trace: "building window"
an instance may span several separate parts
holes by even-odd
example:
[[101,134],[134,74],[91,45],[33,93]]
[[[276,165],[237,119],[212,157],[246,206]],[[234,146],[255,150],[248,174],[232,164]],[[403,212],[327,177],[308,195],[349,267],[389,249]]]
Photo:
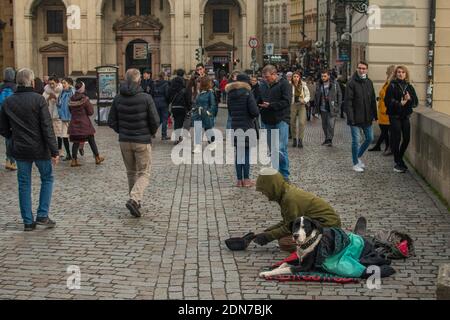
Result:
[[146,16],[151,14],[151,0],[125,0],[124,7],[124,12],[126,16],[132,16],[137,15]]
[[215,9],[217,10],[213,10],[213,32],[216,33],[229,33],[229,10],[223,9]]
[[140,0],[140,6],[139,11],[141,16],[151,15],[151,1],[149,0]]
[[125,3],[125,5],[124,12],[126,16],[133,16],[137,14],[136,5],[136,0],[126,0]]
[[47,33],[50,34],[63,34],[64,32],[64,26],[63,21],[64,11],[62,10],[48,10],[47,13]]
[[287,23],[287,6],[285,5],[283,5],[282,10],[282,23]]

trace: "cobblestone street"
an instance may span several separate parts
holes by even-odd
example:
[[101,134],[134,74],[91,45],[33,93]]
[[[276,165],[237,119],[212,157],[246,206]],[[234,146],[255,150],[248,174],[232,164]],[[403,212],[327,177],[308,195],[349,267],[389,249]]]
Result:
[[[250,231],[260,231],[280,220],[279,208],[253,189],[236,188],[234,165],[173,165],[170,159],[172,142],[161,142],[159,133],[153,145],[153,161],[150,186],[147,190],[143,218],[133,218],[125,207],[128,186],[116,134],[107,127],[98,127],[96,137],[100,152],[107,159],[102,166],[96,166],[88,146],[80,168],[70,168],[70,162],[60,162],[55,171],[55,183],[50,216],[58,223],[55,229],[24,232],[18,205],[16,174],[3,170],[3,157],[0,176],[0,299],[374,299],[435,299],[436,283],[439,265],[450,262],[450,214],[415,173],[397,174],[393,173],[393,159],[384,157],[379,152],[364,155],[368,168],[362,175],[352,171],[350,132],[344,121],[338,120],[334,148],[322,147],[323,136],[320,120],[308,123],[304,150],[289,148],[293,183],[328,200],[341,216],[345,229],[351,229],[360,215],[367,216],[369,233],[381,230],[404,230],[415,239],[416,257],[403,261],[394,261],[395,275],[383,281],[380,290],[368,290],[364,281],[359,284],[308,283],[304,282],[279,283],[258,278],[259,270],[287,257],[274,242],[264,247],[252,243],[246,252],[230,252],[223,241],[231,236],[240,236]],[[81,272],[81,290],[67,289],[67,267],[77,265]],[[38,196],[39,180],[35,169],[33,177],[35,209]],[[226,119],[225,111],[221,109],[220,120],[222,127]],[[255,179],[259,167],[252,166],[252,174]],[[4,155],[4,142],[1,138],[0,155]]]

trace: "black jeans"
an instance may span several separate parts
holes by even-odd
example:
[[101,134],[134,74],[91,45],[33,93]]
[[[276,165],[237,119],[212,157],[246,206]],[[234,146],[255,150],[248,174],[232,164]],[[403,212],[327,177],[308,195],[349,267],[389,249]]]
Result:
[[380,148],[382,143],[385,142],[385,151],[387,151],[389,149],[390,145],[390,125],[382,125],[380,124],[379,126],[381,130],[381,133],[379,138],[374,148],[376,149]]
[[183,123],[186,115],[186,110],[184,107],[180,108],[176,107],[172,107],[172,114],[174,118],[174,130],[180,129],[183,127]]
[[70,150],[69,138],[63,138],[59,137],[57,138],[58,146],[58,150],[60,150],[62,149],[62,145],[64,142],[64,146],[66,151],[66,155],[69,159],[71,157]]
[[391,125],[390,127],[391,135],[391,149],[394,154],[395,164],[404,164],[403,160],[404,154],[406,151],[410,141],[410,123],[409,118],[403,119],[396,118],[394,117],[390,117],[390,121]]
[[[88,142],[95,157],[99,156],[98,148],[97,147],[94,136],[93,135],[88,137]],[[72,158],[76,160],[80,144],[79,142],[74,142],[72,148]]]

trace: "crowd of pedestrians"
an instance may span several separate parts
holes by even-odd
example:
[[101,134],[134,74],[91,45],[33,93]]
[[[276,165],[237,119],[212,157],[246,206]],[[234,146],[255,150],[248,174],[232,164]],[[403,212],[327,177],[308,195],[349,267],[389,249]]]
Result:
[[[373,140],[373,122],[377,120],[381,131],[380,139],[369,151],[374,152],[381,151],[381,144],[385,143],[384,156],[394,155],[394,172],[406,173],[407,167],[403,158],[410,139],[409,117],[419,102],[406,66],[388,66],[387,79],[378,96],[368,75],[370,67],[363,60],[347,83],[328,70],[321,71],[317,79],[304,77],[301,71],[279,73],[274,65],[266,65],[261,71],[260,77],[235,70],[230,75],[216,76],[208,73],[204,65],[198,64],[195,70],[187,74],[180,68],[170,80],[161,72],[154,81],[151,70],[140,71],[136,69],[129,69],[112,104],[107,123],[118,135],[122,155],[127,174],[129,198],[125,205],[133,216],[140,218],[144,192],[150,181],[152,142],[161,126],[161,141],[172,140],[175,145],[183,141],[184,137],[179,129],[190,130],[195,122],[200,123],[202,130],[194,130],[193,154],[202,152],[203,132],[207,134],[208,149],[214,151],[218,142],[211,130],[215,127],[220,102],[228,108],[228,118],[226,128],[246,133],[244,144],[240,144],[237,136],[232,137],[235,148],[236,187],[251,187],[255,185],[250,172],[250,155],[256,139],[248,139],[253,131],[259,140],[259,128],[267,129],[267,149],[272,152],[272,131],[277,129],[279,162],[276,168],[286,183],[290,183],[289,139],[292,138],[292,148],[304,148],[306,123],[320,117],[322,122],[324,146],[333,147],[334,129],[338,117],[345,115],[352,137],[351,151],[352,167],[355,172],[363,172],[368,168],[362,159]],[[25,68],[16,72],[11,68],[5,68],[3,76],[4,81],[0,88],[0,134],[6,138],[6,169],[18,171],[20,209],[26,230],[33,230],[38,223],[52,228],[55,224],[48,216],[50,206],[53,182],[52,162],[69,161],[72,168],[81,166],[78,155],[84,156],[84,144],[88,143],[98,166],[106,159],[100,155],[95,139],[95,129],[91,120],[94,110],[83,82],[75,82],[70,78],[44,77],[42,81],[34,77],[33,71]],[[41,197],[36,219],[33,219],[31,207],[31,169],[34,162],[41,175]],[[168,126],[171,116],[174,120],[173,134],[169,137]],[[361,145],[361,134],[365,138]]]

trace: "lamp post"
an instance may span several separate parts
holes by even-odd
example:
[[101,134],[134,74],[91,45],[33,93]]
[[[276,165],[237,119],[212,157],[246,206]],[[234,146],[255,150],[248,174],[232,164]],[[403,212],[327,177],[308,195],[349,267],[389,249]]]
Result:
[[355,11],[363,14],[367,14],[369,6],[368,0],[337,0],[337,2],[342,3],[349,6]]

